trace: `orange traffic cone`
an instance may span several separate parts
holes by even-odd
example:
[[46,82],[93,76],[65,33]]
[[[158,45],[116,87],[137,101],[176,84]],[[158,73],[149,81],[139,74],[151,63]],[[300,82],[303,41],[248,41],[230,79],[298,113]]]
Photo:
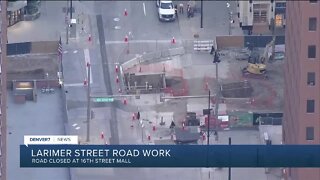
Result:
[[116,64],[115,70],[117,74],[118,72],[118,66]]
[[86,85],[87,87],[87,79],[85,78],[83,83],[85,87]]
[[176,42],[175,38],[173,37],[171,41],[172,44],[175,44]]

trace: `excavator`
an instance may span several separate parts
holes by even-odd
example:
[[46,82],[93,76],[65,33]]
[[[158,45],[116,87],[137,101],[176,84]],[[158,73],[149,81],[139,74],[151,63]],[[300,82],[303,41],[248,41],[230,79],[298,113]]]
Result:
[[[243,77],[262,78],[263,78],[267,79],[268,77],[266,73],[267,73],[266,67],[267,67],[266,63],[269,59],[270,58],[269,53],[269,48],[275,45],[275,36],[274,36],[271,41],[267,44],[265,48],[262,56],[256,52],[252,52],[249,59],[248,64],[245,68],[242,69],[242,73]],[[273,56],[272,53],[271,56]]]

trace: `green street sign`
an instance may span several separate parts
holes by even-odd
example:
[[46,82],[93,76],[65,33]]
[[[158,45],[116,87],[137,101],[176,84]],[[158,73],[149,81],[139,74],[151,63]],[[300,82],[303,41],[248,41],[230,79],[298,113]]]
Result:
[[108,97],[110,98],[106,98],[100,97],[102,98],[96,98],[95,97],[94,102],[113,102],[114,100],[114,98]]

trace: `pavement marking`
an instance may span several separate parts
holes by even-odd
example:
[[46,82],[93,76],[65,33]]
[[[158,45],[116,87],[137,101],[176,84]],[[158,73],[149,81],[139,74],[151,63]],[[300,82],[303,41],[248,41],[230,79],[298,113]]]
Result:
[[79,51],[75,50],[73,52],[74,54],[78,52]]
[[[85,61],[85,66],[87,63],[91,64],[90,57],[89,49],[84,49]],[[91,65],[90,78],[90,84],[93,84],[92,70],[92,66]],[[88,69],[86,66],[86,72],[88,78]]]
[[65,54],[69,52],[67,51],[62,52]]
[[72,126],[74,127],[78,125],[79,124],[74,123]]
[[[166,39],[168,40],[130,40],[130,44],[139,43],[171,43],[171,39]],[[122,41],[105,41],[105,44],[126,44],[126,42]],[[98,41],[97,43],[99,44]]]
[[64,84],[65,87],[73,87],[84,86],[84,84],[82,83],[71,83],[69,84]]
[[74,128],[77,130],[78,130],[81,128],[79,127]]
[[146,17],[146,12],[145,3],[143,3],[143,8],[144,14]]

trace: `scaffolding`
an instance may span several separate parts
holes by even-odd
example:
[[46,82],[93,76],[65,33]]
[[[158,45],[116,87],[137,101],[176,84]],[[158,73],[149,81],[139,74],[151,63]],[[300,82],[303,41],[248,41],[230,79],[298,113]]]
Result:
[[6,71],[7,63],[7,29],[8,25],[7,16],[7,1],[1,1],[1,33],[0,40],[1,46],[0,44],[1,49],[0,62],[0,87],[1,85],[0,92],[0,103],[1,107],[0,112],[0,126],[1,130],[0,139],[0,180],[5,180],[7,179],[7,175],[6,171],[7,169],[6,165],[7,159],[7,150],[6,148],[7,142],[6,138],[7,134],[7,121],[6,117],[7,97],[7,79],[6,75],[7,69]]

